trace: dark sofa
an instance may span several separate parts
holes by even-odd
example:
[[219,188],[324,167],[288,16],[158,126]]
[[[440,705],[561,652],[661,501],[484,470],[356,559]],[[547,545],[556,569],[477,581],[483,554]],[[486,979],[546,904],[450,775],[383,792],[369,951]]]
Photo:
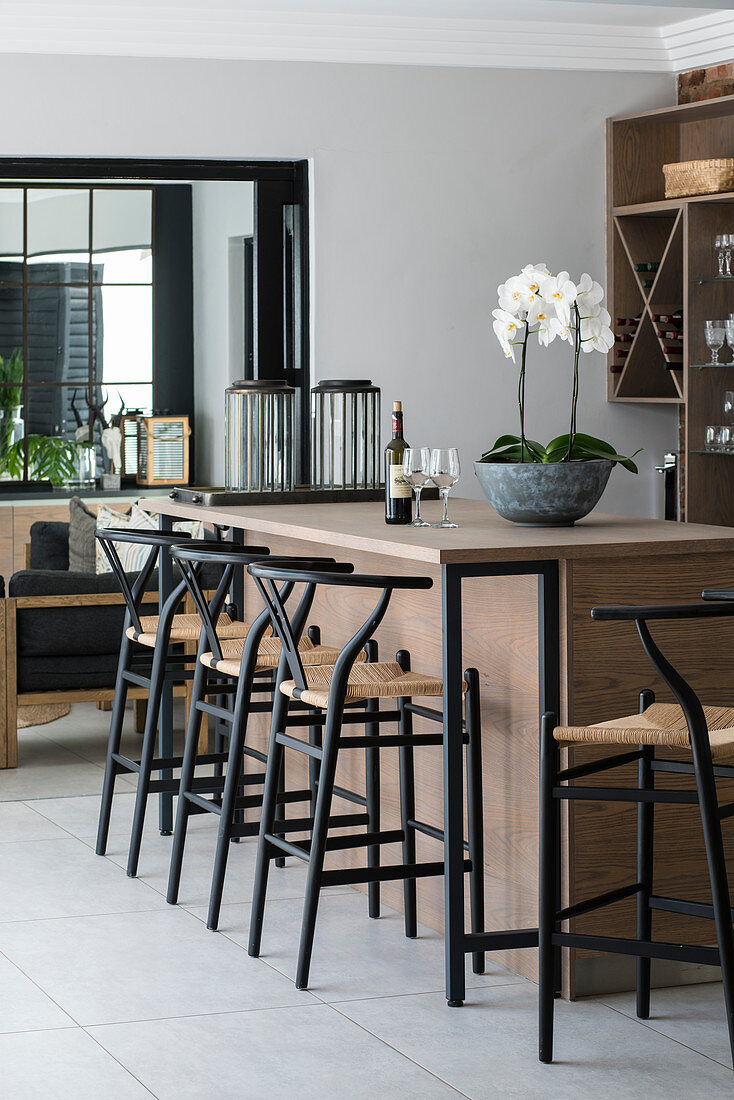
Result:
[[[117,580],[113,574],[69,572],[68,523],[40,521],[32,525],[30,533],[30,569],[18,571],[8,579],[5,598],[0,598],[0,670],[4,670],[5,690],[0,706],[0,768],[17,765],[17,706],[31,703],[91,699],[106,704],[113,696],[125,610]],[[151,601],[148,613],[156,614],[158,575],[154,571],[149,582]]]

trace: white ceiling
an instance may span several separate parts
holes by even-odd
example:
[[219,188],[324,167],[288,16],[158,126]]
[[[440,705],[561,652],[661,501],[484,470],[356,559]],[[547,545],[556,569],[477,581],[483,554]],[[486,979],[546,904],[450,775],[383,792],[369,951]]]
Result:
[[0,0],[0,53],[94,54],[127,56],[320,61],[369,63],[674,72],[734,59],[734,9],[728,0],[706,0],[705,6],[674,0],[661,4],[625,3],[614,0],[321,0],[209,0],[86,0]]

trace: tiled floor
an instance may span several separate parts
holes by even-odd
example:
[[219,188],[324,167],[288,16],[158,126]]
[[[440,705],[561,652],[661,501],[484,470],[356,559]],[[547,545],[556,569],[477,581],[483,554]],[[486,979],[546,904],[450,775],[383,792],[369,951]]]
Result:
[[630,994],[558,1005],[557,1062],[548,1068],[536,1062],[536,988],[490,962],[486,976],[472,979],[465,1008],[449,1011],[442,993],[442,941],[425,928],[417,941],[406,941],[399,916],[387,909],[379,922],[368,921],[364,896],[349,890],[327,893],[321,906],[310,993],[296,991],[292,983],[304,874],[299,865],[273,872],[261,960],[250,959],[245,951],[254,841],[233,846],[219,934],[207,932],[204,924],[215,833],[212,817],[193,819],[178,908],[164,902],[170,838],[159,837],[153,812],[146,832],[139,880],[128,879],[122,869],[132,805],[131,784],[123,784],[115,806],[108,857],[100,860],[93,852],[107,716],[90,706],[76,706],[65,720],[21,733],[22,764],[16,773],[0,772],[0,1038],[0,1095],[9,1100],[133,1100],[153,1096],[163,1100],[232,1100],[399,1097],[404,1100],[452,1097],[493,1098],[730,1097],[734,1090],[719,984],[654,992],[654,1019],[637,1022]]

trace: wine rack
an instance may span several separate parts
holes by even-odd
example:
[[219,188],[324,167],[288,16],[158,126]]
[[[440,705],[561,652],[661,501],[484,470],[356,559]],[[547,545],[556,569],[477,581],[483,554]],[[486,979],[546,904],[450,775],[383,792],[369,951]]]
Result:
[[670,404],[679,409],[679,519],[734,526],[734,455],[704,451],[705,425],[722,423],[724,391],[734,390],[734,361],[726,345],[719,352],[724,365],[709,369],[711,356],[704,339],[704,321],[734,315],[734,278],[718,278],[713,246],[716,233],[734,233],[734,193],[665,199],[662,165],[676,161],[734,156],[734,96],[608,120],[607,139],[607,285],[609,310],[616,339],[607,359],[608,399],[614,402]]

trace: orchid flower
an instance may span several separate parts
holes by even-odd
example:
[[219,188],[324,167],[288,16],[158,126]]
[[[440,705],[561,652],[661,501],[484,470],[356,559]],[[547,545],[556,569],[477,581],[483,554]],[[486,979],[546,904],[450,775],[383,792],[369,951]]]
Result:
[[493,314],[494,319],[493,328],[495,333],[504,351],[506,357],[512,359],[515,363],[515,356],[512,342],[518,331],[518,326],[524,323],[518,320],[513,314],[506,310],[502,309],[494,309]]
[[576,299],[581,315],[592,317],[597,315],[599,306],[603,298],[604,294],[602,286],[593,280],[589,274],[583,273],[576,289]]
[[521,276],[513,276],[504,283],[498,287],[498,297],[500,308],[516,316],[527,311],[535,300],[535,293],[530,289],[529,280]]
[[537,297],[528,312],[527,319],[528,326],[537,324],[539,328],[535,329],[539,342],[542,346],[546,346],[555,339],[556,333],[553,328],[551,322],[556,320],[554,308],[546,303],[542,298]]
[[545,264],[539,264],[535,265],[526,265],[522,270],[520,277],[526,280],[530,292],[535,295],[539,294],[542,281],[550,275],[549,270]]
[[611,327],[611,316],[605,308],[598,308],[596,315],[588,317],[582,317],[580,322],[581,330],[580,334],[581,342],[581,349],[586,353],[596,350],[606,354],[612,347],[614,343],[614,337]]
[[567,271],[562,271],[556,276],[547,276],[541,284],[541,295],[549,304],[553,304],[559,321],[566,328],[570,323],[570,314],[571,306],[576,302],[576,285],[571,281]]

